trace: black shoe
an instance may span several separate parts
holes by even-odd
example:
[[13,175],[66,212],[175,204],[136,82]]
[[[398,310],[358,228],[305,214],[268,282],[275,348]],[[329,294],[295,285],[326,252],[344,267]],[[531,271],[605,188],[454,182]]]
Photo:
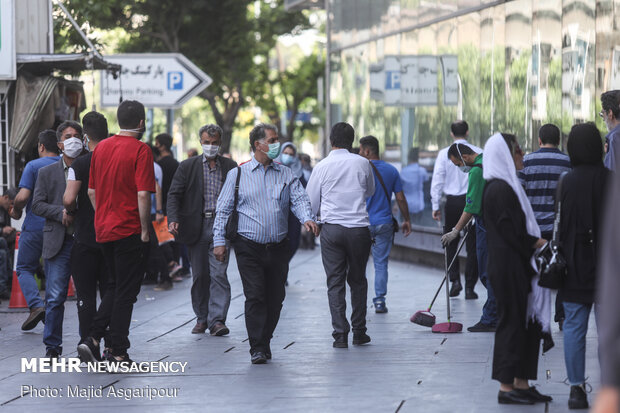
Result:
[[254,364],[264,364],[268,361],[267,360],[266,354],[260,351],[256,351],[251,354],[251,363]]
[[478,299],[478,295],[477,294],[474,290],[473,288],[466,288],[465,297],[466,300]]
[[531,388],[525,390],[523,389],[514,389],[514,392],[530,399],[535,402],[550,402],[553,400],[551,396],[541,394],[534,386],[529,387]]
[[[108,365],[118,365],[119,367],[112,368],[108,367],[108,372],[113,373],[118,372],[120,367],[124,370],[130,368],[135,362],[129,358],[128,354],[125,354],[120,360],[110,352],[106,355],[105,359],[108,363]],[[123,372],[122,370],[119,371]],[[120,357],[122,356],[117,356]]]
[[569,409],[589,409],[588,399],[587,401],[587,395],[585,391],[585,385],[578,386],[571,386],[569,399],[568,404]]
[[86,363],[93,362],[102,361],[102,358],[99,344],[95,344],[95,340],[91,337],[87,337],[83,342],[78,345],[77,350],[81,361]]
[[495,325],[491,325],[483,324],[483,323],[479,321],[478,323],[473,326],[466,328],[470,332],[494,332],[496,331],[496,327]]
[[452,283],[452,286],[449,293],[450,297],[455,297],[459,295],[463,288],[462,287],[460,280],[457,280]]
[[352,340],[353,345],[362,345],[370,342],[371,338],[365,333],[360,333],[362,334],[354,334],[353,337],[353,342]]
[[60,354],[57,350],[51,349],[50,349],[46,351],[46,353],[45,357],[48,358],[52,358],[59,359]]
[[334,338],[333,347],[336,348],[348,348],[348,340],[347,335],[340,335]]
[[387,313],[388,311],[385,302],[380,301],[375,303],[374,302],[375,312],[376,313]]
[[45,316],[45,307],[36,307],[31,309],[28,317],[21,327],[22,330],[26,331],[34,329],[39,322],[42,321],[44,322]]
[[500,390],[498,394],[498,404],[514,404],[531,405],[535,402],[530,398],[522,395],[513,390],[509,392],[502,391]]

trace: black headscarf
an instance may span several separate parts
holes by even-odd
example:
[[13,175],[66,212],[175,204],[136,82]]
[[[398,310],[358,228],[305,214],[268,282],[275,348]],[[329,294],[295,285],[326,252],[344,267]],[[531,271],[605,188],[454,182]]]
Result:
[[599,131],[593,123],[578,124],[573,126],[568,137],[567,148],[571,163],[573,167],[584,164],[589,165],[602,165],[603,153],[603,145],[601,136]]

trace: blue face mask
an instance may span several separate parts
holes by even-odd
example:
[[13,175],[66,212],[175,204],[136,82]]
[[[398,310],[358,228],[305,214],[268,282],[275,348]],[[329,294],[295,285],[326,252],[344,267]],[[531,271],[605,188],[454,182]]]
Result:
[[263,151],[270,159],[274,159],[277,158],[280,153],[280,142],[275,142],[277,143],[268,144],[269,149],[267,152]]
[[287,166],[291,165],[294,162],[295,158],[293,155],[288,154],[284,153],[281,157],[282,164],[286,165]]

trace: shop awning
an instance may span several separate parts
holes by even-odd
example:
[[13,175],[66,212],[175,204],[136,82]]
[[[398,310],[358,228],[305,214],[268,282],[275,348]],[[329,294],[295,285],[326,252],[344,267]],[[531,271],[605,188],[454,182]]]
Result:
[[59,71],[76,74],[82,71],[89,70],[107,70],[113,72],[120,72],[121,65],[111,63],[102,58],[90,53],[84,53],[82,54],[17,54],[17,65],[19,70],[24,69],[35,75],[40,75],[49,74],[55,71]]

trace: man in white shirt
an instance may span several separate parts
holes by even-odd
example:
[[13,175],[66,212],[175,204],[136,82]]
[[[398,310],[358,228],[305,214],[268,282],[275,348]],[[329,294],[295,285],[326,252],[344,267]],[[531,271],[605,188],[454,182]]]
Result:
[[[371,339],[366,333],[367,294],[368,286],[365,272],[371,246],[371,238],[369,230],[369,219],[366,207],[366,199],[374,194],[375,188],[374,176],[369,161],[358,155],[350,153],[355,133],[352,126],[343,122],[334,125],[331,131],[330,138],[332,149],[329,155],[315,166],[306,189],[310,199],[313,213],[320,216],[320,220],[323,224],[321,232],[321,249],[323,264],[327,275],[328,297],[332,321],[334,342],[333,348],[348,348],[348,331],[353,330],[353,345],[367,344]],[[346,282],[350,286],[352,310],[350,327],[346,317]]]
[[[468,175],[451,162],[447,155],[449,146],[439,151],[435,164],[431,184],[432,217],[437,221],[441,220],[440,202],[443,194],[447,195],[444,207],[444,221],[443,234],[450,232],[459,220],[465,206],[468,183]],[[466,299],[478,299],[478,295],[473,291],[478,278],[478,270],[475,237],[475,232],[472,227],[466,243],[467,258],[465,272]],[[476,153],[482,153],[482,149],[468,143],[466,139],[468,135],[468,124],[463,120],[457,120],[451,124],[451,135],[455,143],[467,144]],[[459,295],[462,288],[460,280],[460,270],[459,261],[455,260],[448,277],[452,283],[449,296],[454,297]],[[446,247],[449,263],[456,253],[458,239]]]

